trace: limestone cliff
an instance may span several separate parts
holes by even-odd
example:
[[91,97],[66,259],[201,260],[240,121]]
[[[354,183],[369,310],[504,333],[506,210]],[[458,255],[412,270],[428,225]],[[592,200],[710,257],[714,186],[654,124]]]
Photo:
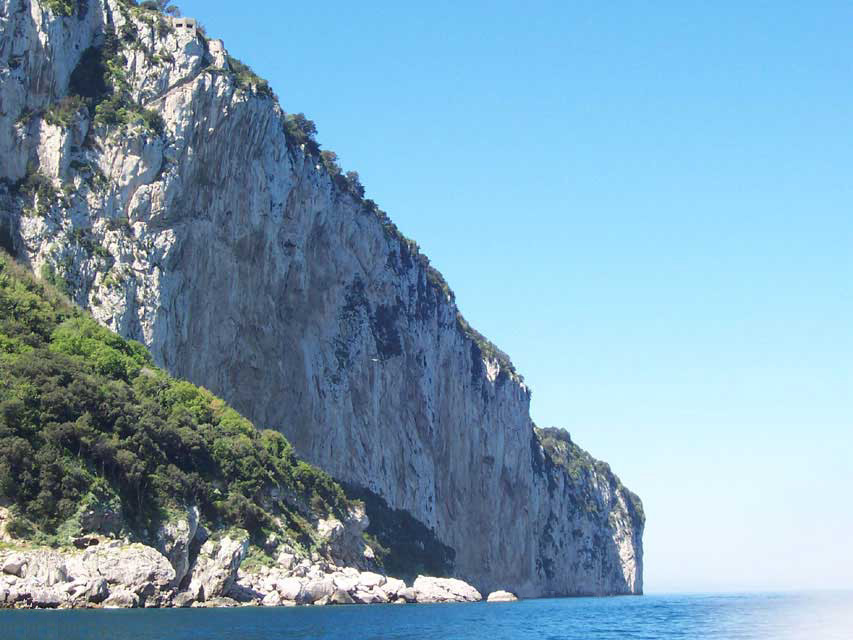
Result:
[[187,29],[175,29],[165,17],[122,0],[0,0],[0,243],[63,288],[103,324],[150,347],[156,361],[174,374],[210,388],[259,425],[281,429],[302,456],[344,481],[366,487],[424,523],[455,551],[455,573],[485,591],[506,587],[523,596],[642,593],[642,513],[639,500],[601,463],[569,464],[588,457],[567,440],[535,430],[529,416],[530,393],[508,358],[461,319],[448,286],[425,258],[358,189],[319,156],[309,130],[284,113],[265,83],[228,55],[221,43]]

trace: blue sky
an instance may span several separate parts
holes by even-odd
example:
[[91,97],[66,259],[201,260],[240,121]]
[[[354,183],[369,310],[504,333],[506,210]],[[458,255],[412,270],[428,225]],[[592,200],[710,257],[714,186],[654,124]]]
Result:
[[538,424],[565,426],[591,453],[607,461],[647,505],[646,582],[648,592],[853,587],[853,463],[853,49],[850,45],[853,5],[848,2],[490,2],[238,3],[185,0],[178,5],[271,83],[286,111],[304,112],[317,122],[322,147],[336,151],[344,168],[358,170],[368,192],[446,275],[468,320],[510,354],[534,391],[532,413]]

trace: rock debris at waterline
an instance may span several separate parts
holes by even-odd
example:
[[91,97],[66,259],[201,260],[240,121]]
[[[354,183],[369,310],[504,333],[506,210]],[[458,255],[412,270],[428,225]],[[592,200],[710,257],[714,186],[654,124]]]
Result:
[[95,608],[275,606],[410,603],[476,602],[483,598],[475,588],[461,580],[418,576],[410,586],[402,580],[372,572],[337,566],[325,561],[314,562],[284,552],[276,566],[244,571],[239,568],[248,547],[248,540],[227,537],[206,542],[186,575],[190,580],[188,587],[181,588],[174,568],[163,554],[148,546],[106,540],[80,551],[61,552],[48,549],[24,549],[0,552],[0,608]]

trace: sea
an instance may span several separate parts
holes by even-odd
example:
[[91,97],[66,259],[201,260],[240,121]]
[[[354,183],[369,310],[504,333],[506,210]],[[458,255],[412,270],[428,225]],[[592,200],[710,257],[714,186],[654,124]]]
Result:
[[831,592],[812,593],[653,595],[638,597],[541,599],[497,604],[387,605],[274,608],[33,611],[16,610],[0,612],[0,639],[119,640],[212,640],[371,639],[490,640],[513,639],[560,640],[706,640],[853,640],[853,593]]

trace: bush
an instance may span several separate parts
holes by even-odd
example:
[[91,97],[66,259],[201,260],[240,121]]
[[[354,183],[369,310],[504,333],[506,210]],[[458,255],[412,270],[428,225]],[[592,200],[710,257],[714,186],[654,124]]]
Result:
[[289,143],[295,146],[305,145],[310,155],[320,155],[320,147],[315,138],[317,131],[316,124],[302,113],[297,114],[286,114],[284,123],[285,135]]
[[70,318],[58,326],[53,332],[49,348],[53,351],[71,356],[78,356],[87,360],[98,374],[109,378],[129,381],[138,374],[141,368],[151,364],[150,355],[143,345],[133,341],[128,341],[94,323],[82,316]]
[[50,107],[45,114],[45,119],[47,123],[52,125],[66,127],[70,126],[73,122],[74,118],[86,104],[83,98],[76,95],[72,95],[64,98]]
[[172,4],[167,0],[147,0],[140,5],[140,6],[146,9],[168,14],[174,16],[180,16],[181,12],[177,5]]
[[365,189],[361,183],[359,174],[355,171],[347,171],[345,177],[349,191],[354,195],[360,199],[363,199],[365,194]]
[[[457,328],[472,341],[480,353],[481,357],[497,361],[501,369],[501,373],[523,380],[516,370],[511,360],[508,355],[469,324],[462,315],[461,313],[457,312]],[[447,286],[442,276],[441,281]],[[435,272],[440,277],[441,273]]]
[[325,150],[320,153],[323,164],[330,175],[334,178],[342,173],[341,167],[338,164],[338,155],[333,151]]
[[95,124],[107,126],[115,126],[140,124],[155,135],[162,135],[165,130],[165,124],[162,117],[155,111],[141,107],[132,100],[124,68],[126,61],[120,51],[122,41],[129,42],[135,40],[136,32],[127,23],[123,28],[121,42],[112,26],[106,30],[104,46],[86,49],[72,74],[69,85],[69,89],[72,95],[68,100],[87,104]]
[[273,91],[266,80],[260,77],[247,65],[240,60],[229,55],[226,60],[234,75],[235,82],[238,88],[271,98],[275,98]]
[[66,280],[57,273],[55,268],[52,264],[45,262],[40,269],[40,275],[42,280],[53,287],[64,295],[68,295],[68,286]]
[[26,175],[15,187],[15,189],[19,195],[29,200],[35,213],[42,216],[46,215],[51,207],[59,198],[59,191],[54,185],[52,180],[38,170],[31,166]]
[[156,111],[149,109],[144,109],[139,113],[139,118],[144,126],[152,132],[159,136],[163,134],[165,130],[165,122],[162,116]]
[[45,4],[56,16],[67,17],[73,15],[76,4],[74,0],[46,0]]
[[138,29],[133,21],[126,21],[121,27],[120,36],[122,41],[128,44],[134,43],[138,37]]

